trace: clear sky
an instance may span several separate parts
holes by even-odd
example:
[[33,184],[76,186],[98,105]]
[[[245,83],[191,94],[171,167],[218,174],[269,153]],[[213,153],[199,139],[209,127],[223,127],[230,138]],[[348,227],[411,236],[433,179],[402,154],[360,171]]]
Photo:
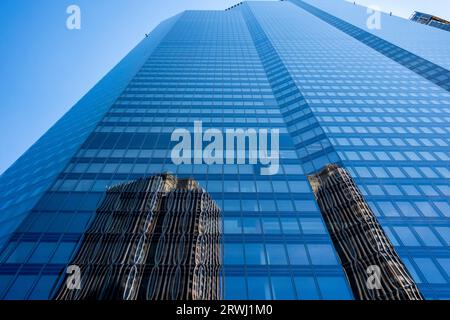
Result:
[[[187,9],[217,9],[222,10],[240,1],[237,0],[39,0],[0,0],[0,98],[0,173],[5,170],[25,151],[143,38],[144,34],[152,30],[160,21]],[[365,5],[377,5],[384,11],[393,11],[396,15],[407,17],[415,10],[429,12],[450,19],[450,0],[356,0],[357,3]],[[81,7],[81,30],[71,30],[66,29],[67,7],[73,3]]]

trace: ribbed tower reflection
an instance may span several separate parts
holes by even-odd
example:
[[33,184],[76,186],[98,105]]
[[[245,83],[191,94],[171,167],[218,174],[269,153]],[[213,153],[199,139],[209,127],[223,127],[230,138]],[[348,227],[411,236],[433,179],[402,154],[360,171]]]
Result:
[[423,298],[410,274],[400,259],[398,255],[354,181],[346,170],[335,164],[331,164],[322,169],[318,174],[308,176],[325,221],[356,299],[365,300],[422,300]]
[[221,269],[222,263],[221,236],[222,232],[222,220],[220,210],[210,195],[191,179],[180,179],[168,174],[163,174],[113,186],[108,189],[105,197],[97,209],[95,218],[86,234],[83,242],[71,264],[79,267],[81,271],[81,289],[73,290],[63,281],[60,289],[56,296],[57,300],[82,300],[86,299],[107,300],[176,300],[180,299],[193,300],[222,299]]

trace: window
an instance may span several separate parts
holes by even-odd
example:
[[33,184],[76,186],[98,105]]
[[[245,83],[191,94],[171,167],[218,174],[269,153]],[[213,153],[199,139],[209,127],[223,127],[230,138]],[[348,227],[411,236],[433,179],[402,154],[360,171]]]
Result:
[[233,300],[246,299],[247,297],[247,292],[245,280],[245,277],[244,277],[230,276],[232,277],[227,277],[225,281],[225,299],[229,300]]
[[104,192],[109,184],[109,180],[96,180],[93,186],[93,187],[92,191],[97,192]]
[[444,185],[439,185],[437,186],[440,191],[444,196],[449,197],[450,197],[450,186]]
[[47,263],[52,255],[56,247],[56,243],[44,242],[40,242],[29,260],[29,263]]
[[224,174],[238,174],[238,165],[224,165]]
[[240,181],[240,186],[241,192],[245,192],[245,193],[249,192],[251,193],[256,192],[256,190],[255,183],[252,181]]
[[244,264],[244,259],[243,248],[242,244],[236,243],[225,243],[224,246],[224,260],[225,264],[236,265]]
[[12,281],[13,277],[12,275],[0,275],[0,298],[2,298],[5,292],[9,286],[11,281]]
[[450,228],[448,227],[436,227],[435,229],[444,240],[449,247],[450,245]]
[[296,193],[308,193],[310,192],[310,188],[308,183],[305,181],[289,181],[288,184],[291,191],[291,192]]
[[274,200],[259,200],[259,203],[260,211],[264,212],[271,211],[277,211],[276,205]]
[[249,277],[248,280],[248,287],[249,299],[252,300],[265,300],[272,299],[271,290],[269,282],[269,279],[266,277]]
[[58,247],[52,258],[51,262],[57,264],[64,264],[68,263],[77,243],[75,242],[61,242]]
[[238,181],[226,181],[226,183],[224,183],[224,191],[227,192],[239,192],[239,185]]
[[326,234],[326,230],[324,225],[321,219],[319,218],[300,218],[300,223],[304,234]]
[[211,180],[209,181],[208,182],[208,186],[207,191],[212,193],[213,192],[222,192],[222,181],[217,181]]
[[425,185],[418,186],[426,196],[437,196],[439,195],[437,191],[431,186]]
[[294,207],[292,201],[290,200],[278,200],[276,201],[278,208],[278,210],[281,211],[288,212],[292,212],[294,211]]
[[296,244],[289,244],[288,243],[287,248],[289,259],[291,265],[309,265],[309,262],[306,250],[304,245]]
[[224,219],[224,232],[227,234],[238,234],[242,233],[241,220],[240,218],[235,218],[227,217],[225,218]]
[[426,167],[420,167],[419,169],[421,170],[424,175],[428,178],[438,178],[437,174],[430,168]]
[[360,159],[357,153],[355,152],[347,152],[345,153],[348,159],[354,161],[360,160]]
[[435,201],[437,202],[433,202],[436,207],[440,210],[444,217],[450,217],[450,207],[448,203],[446,202],[439,202]]
[[48,296],[50,295],[53,285],[57,279],[57,276],[49,275],[43,275],[39,280],[34,288],[32,293],[29,298],[32,300],[46,300],[52,297]]
[[369,192],[372,196],[380,196],[384,195],[384,193],[382,189],[379,185],[368,185],[367,188]]
[[379,202],[378,204],[382,212],[385,216],[399,216],[398,212],[392,204],[393,203],[387,202]]
[[242,201],[242,210],[245,211],[250,211],[257,212],[259,211],[259,207],[258,202],[256,199],[246,199]]
[[307,246],[308,250],[311,260],[312,264],[317,265],[333,265],[337,264],[337,261],[334,252],[334,250],[331,245],[327,244],[310,244],[308,245]]
[[377,178],[387,178],[389,177],[385,170],[383,168],[379,167],[373,167],[372,170]]
[[418,266],[425,278],[428,283],[437,284],[442,284],[446,283],[445,279],[443,277],[440,272],[431,259],[427,258],[414,258],[414,261]]
[[239,174],[253,174],[253,165],[249,164],[242,164],[238,166],[239,172]]
[[296,218],[281,218],[281,223],[284,235],[285,234],[300,234],[300,230],[298,222]]
[[420,174],[415,168],[411,167],[405,167],[403,168],[406,173],[407,173],[410,178],[421,178],[421,176]]
[[284,181],[274,181],[272,182],[274,190],[274,191],[278,193],[285,193],[289,192],[288,186],[286,182]]
[[384,152],[375,152],[376,157],[380,160],[383,161],[389,161],[390,159],[388,155]]
[[404,191],[405,191],[407,195],[412,196],[416,196],[420,195],[420,193],[415,186],[411,185],[405,185],[403,186],[402,187]]
[[20,242],[14,251],[10,256],[7,261],[9,263],[24,263],[30,254],[36,243],[32,242]]
[[66,198],[66,200],[64,204],[64,210],[70,211],[81,210],[95,210],[96,207],[102,196],[102,194],[98,193],[94,193],[92,194],[72,194]]
[[415,216],[419,216],[419,215],[412,205],[408,202],[398,202],[396,203],[403,215],[408,217]]
[[80,163],[78,164],[77,164],[73,167],[72,172],[77,173],[84,173],[88,167],[88,164],[86,163]]
[[222,174],[223,172],[223,166],[221,165],[209,165],[209,166],[208,170],[209,174]]
[[389,227],[384,226],[383,229],[387,236],[394,246],[398,246],[399,244],[396,238],[393,233],[390,229]]
[[450,170],[446,169],[448,168],[443,167],[439,167],[435,169],[440,173],[440,175],[444,178],[450,178]]
[[322,298],[328,300],[348,300],[352,299],[352,296],[347,285],[346,281],[341,277],[318,277],[318,283],[320,290],[322,294]]
[[245,243],[245,249],[246,263],[250,265],[264,265],[266,264],[266,260],[264,246],[261,244],[251,244],[247,243],[246,245]]
[[[52,222],[50,223],[47,231],[49,232],[58,233],[63,233],[67,231],[68,231],[68,227],[71,220],[74,215],[73,213],[56,213],[54,217]],[[72,232],[74,231],[69,231]]]
[[419,276],[416,270],[416,269],[408,258],[404,257],[403,256],[402,260],[413,278],[416,283],[421,283],[423,282],[421,278]]
[[394,185],[385,185],[384,187],[389,195],[393,196],[397,196],[402,195],[402,193],[398,187]]
[[390,174],[395,178],[404,178],[406,177],[402,171],[398,168],[394,167],[388,167],[387,169]]
[[285,265],[287,264],[287,260],[285,250],[283,245],[279,244],[268,244],[266,245],[267,255],[267,261],[269,265]]
[[33,285],[36,278],[36,276],[26,275],[19,275],[16,279],[14,283],[9,290],[6,296],[5,295],[5,300],[22,300],[26,299],[29,292]]
[[408,227],[396,227],[392,228],[394,229],[404,246],[419,246],[419,242],[417,240],[414,235]]
[[272,280],[272,287],[273,291],[274,299],[283,300],[290,300],[295,299],[295,295],[293,286],[291,278],[289,277],[274,276],[271,280]]
[[438,262],[445,271],[448,277],[450,277],[450,258],[438,258],[437,260]]
[[300,165],[285,165],[283,166],[286,174],[289,175],[298,175],[303,174],[303,171]]
[[318,290],[313,277],[296,277],[294,279],[298,298],[302,300],[315,300],[320,298],[319,295]]
[[359,177],[364,178],[368,178],[372,177],[372,176],[368,169],[364,167],[355,167],[355,170],[358,176]]
[[261,227],[259,218],[255,218],[245,217],[247,218],[242,218],[243,224],[243,229],[245,234],[260,234],[261,232]]
[[256,185],[257,189],[258,192],[269,193],[273,192],[271,183],[269,182],[271,181],[256,181]]
[[55,213],[45,212],[40,212],[36,213],[31,213],[28,220],[29,220],[30,228],[26,231],[33,232],[45,232],[49,227],[49,225],[52,220],[56,214]]
[[434,217],[438,216],[438,215],[433,208],[428,202],[415,202],[415,204],[419,209],[422,214],[427,217]]
[[241,210],[240,205],[240,200],[238,199],[225,199],[224,202],[224,211],[239,211]]
[[426,227],[414,227],[414,229],[418,234],[420,238],[425,244],[427,246],[442,246],[441,242],[440,242],[430,228]]
[[74,190],[78,182],[78,180],[65,180],[62,184],[60,188],[59,187],[60,191],[70,191]]
[[376,159],[375,158],[372,154],[373,153],[367,152],[361,152],[361,156],[362,156],[364,160],[368,161],[372,161]]
[[410,160],[415,161],[419,161],[421,160],[420,157],[413,152],[405,152],[405,154],[409,159]]
[[306,211],[317,211],[317,208],[315,202],[311,200],[298,200],[294,201],[296,209],[299,211],[305,212]]
[[[67,232],[74,233],[84,233],[92,216],[92,212],[78,212],[76,213],[71,213],[72,218],[71,218],[69,226],[67,229]],[[70,219],[67,216],[66,214],[66,219]]]
[[281,233],[281,229],[280,225],[279,220],[278,218],[263,218],[263,223],[264,233],[267,234],[279,234]]
[[75,190],[75,191],[80,192],[90,191],[93,185],[94,180],[80,180]]
[[[119,167],[117,172],[119,173],[128,174],[131,172],[132,168],[133,165],[131,164],[123,164],[119,165]],[[97,170],[96,172],[98,172]]]

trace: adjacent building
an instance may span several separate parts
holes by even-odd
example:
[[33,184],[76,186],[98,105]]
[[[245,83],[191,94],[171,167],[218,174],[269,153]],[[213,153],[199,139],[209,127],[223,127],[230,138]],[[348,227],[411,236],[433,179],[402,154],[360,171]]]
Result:
[[[355,299],[355,295],[308,178],[331,164],[336,164],[349,174],[423,298],[428,299],[450,299],[449,153],[450,129],[450,33],[436,28],[425,28],[415,22],[380,13],[380,29],[369,23],[367,9],[344,1],[312,0],[245,2],[223,11],[186,11],[163,22],[151,33],[7,171],[0,178],[0,299],[50,299],[61,284],[61,276],[83,251],[98,217],[98,208],[105,196],[120,189],[124,181],[133,181],[171,171],[178,179],[192,178],[201,186],[221,210],[223,218],[223,278],[225,299]],[[231,129],[278,131],[279,165],[275,174],[261,175],[265,163],[248,161],[249,153],[242,162],[223,161],[208,162],[194,150],[190,160],[175,165],[172,152],[179,141],[172,140],[174,131],[195,133],[194,122],[199,122],[212,135]],[[168,298],[172,291],[156,289],[150,275],[139,288],[152,288],[144,298]],[[192,139],[192,145],[205,147],[209,141]],[[139,296],[137,286],[124,298]]]
[[416,11],[411,15],[410,20],[423,24],[427,25],[441,29],[448,31],[450,31],[450,22],[446,20],[433,15],[428,14]]

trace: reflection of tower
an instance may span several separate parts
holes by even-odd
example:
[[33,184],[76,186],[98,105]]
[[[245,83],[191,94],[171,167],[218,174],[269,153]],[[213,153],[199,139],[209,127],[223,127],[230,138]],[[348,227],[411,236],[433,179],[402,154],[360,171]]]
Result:
[[220,210],[207,192],[200,188],[196,181],[190,179],[178,180],[172,175],[164,174],[114,186],[108,189],[105,197],[97,210],[95,219],[88,230],[75,258],[70,264],[81,268],[81,290],[69,290],[63,282],[56,296],[57,300],[104,299],[145,300],[169,300],[182,299],[197,300],[222,299],[221,270],[222,261],[221,248],[222,223]]
[[[423,299],[415,283],[404,266],[391,243],[379,224],[355,183],[345,169],[333,164],[327,166],[317,174],[308,177],[325,220],[331,236],[355,296],[357,299],[366,300],[380,299],[385,300],[419,300]],[[378,270],[379,276],[375,274]]]

